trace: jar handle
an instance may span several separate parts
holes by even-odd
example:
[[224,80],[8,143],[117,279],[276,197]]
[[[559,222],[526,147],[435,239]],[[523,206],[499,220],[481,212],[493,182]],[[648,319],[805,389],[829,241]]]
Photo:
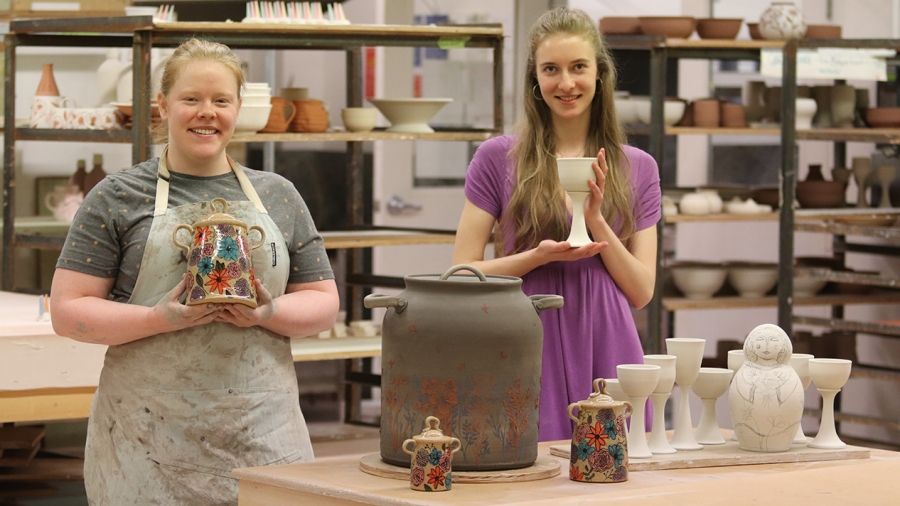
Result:
[[265,241],[266,236],[264,230],[259,225],[254,225],[248,228],[248,240],[249,238],[249,232],[256,230],[260,235],[259,243],[253,244],[251,240],[251,250],[254,250],[261,246]]
[[467,270],[471,272],[477,276],[480,281],[486,281],[486,277],[480,269],[471,265],[465,264],[459,264],[451,267],[441,276],[440,280],[446,280],[452,275],[457,272],[461,270]]
[[228,206],[227,202],[224,198],[218,197],[210,200],[210,207],[214,213],[216,210],[216,205],[220,206],[222,208],[217,212],[224,213],[227,211]]
[[178,236],[178,232],[183,229],[188,231],[191,235],[193,232],[193,227],[189,225],[183,224],[179,224],[173,232],[173,240],[176,245],[185,250],[186,255],[190,256],[191,247],[191,243],[183,243],[179,241]]
[[398,296],[392,296],[381,294],[369,294],[364,299],[364,305],[367,309],[393,307],[398,314],[404,312],[408,304],[408,301]]
[[452,437],[451,440],[449,450],[451,454],[457,451],[461,448],[461,442],[458,438]]
[[537,294],[529,296],[535,309],[539,312],[545,309],[553,309],[562,307],[564,303],[564,299],[561,295],[545,294]]
[[570,404],[569,404],[567,409],[567,413],[569,418],[577,423],[579,421],[578,419],[574,414],[574,409],[578,406],[578,402],[574,402]]
[[[416,442],[412,439],[407,439],[403,442],[402,446],[402,450],[406,453],[412,455],[416,454],[415,453],[415,446]],[[408,448],[411,442],[412,446],[413,445],[412,449]]]

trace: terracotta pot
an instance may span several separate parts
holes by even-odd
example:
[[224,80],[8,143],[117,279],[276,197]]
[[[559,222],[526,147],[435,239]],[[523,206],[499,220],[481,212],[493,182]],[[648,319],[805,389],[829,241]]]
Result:
[[672,38],[689,38],[694,31],[696,24],[696,18],[685,16],[643,16],[639,18],[643,34],[662,36]]
[[806,180],[797,183],[796,190],[796,198],[802,208],[842,208],[845,204],[845,186],[839,182],[831,181],[815,181]]
[[900,107],[879,107],[875,108],[869,108],[865,110],[865,120],[872,128],[895,128],[900,127]]
[[268,120],[266,126],[259,132],[270,133],[279,133],[287,131],[288,127],[295,115],[296,111],[294,103],[281,97],[274,96],[270,98],[271,106]]
[[632,35],[641,34],[641,26],[639,17],[613,16],[607,16],[599,19],[599,28],[602,35]]
[[[388,308],[383,321],[380,453],[383,461],[408,468],[409,459],[400,446],[409,435],[419,429],[426,416],[436,416],[441,420],[445,435],[456,437],[461,441],[460,450],[454,456],[454,469],[476,471],[520,468],[532,465],[537,456],[538,418],[543,331],[538,311],[562,306],[563,298],[556,295],[525,296],[521,290],[522,279],[508,276],[486,276],[473,267],[458,264],[441,275],[410,275],[405,277],[406,289],[395,296],[373,294],[366,297],[364,303],[367,308]],[[463,269],[476,275],[453,275]]]
[[41,77],[35,95],[38,96],[58,96],[60,95],[53,71],[53,64],[43,64]]
[[[210,303],[240,303],[255,309],[257,305],[257,299],[251,255],[252,250],[262,245],[265,240],[265,233],[261,227],[248,225],[227,214],[227,202],[221,198],[215,198],[209,204],[209,208],[215,212],[210,216],[191,225],[179,224],[173,232],[173,242],[179,247],[183,249],[188,260],[188,272],[191,276],[186,305],[192,305]],[[191,242],[181,242],[179,234],[183,229],[190,233]],[[250,235],[252,231],[259,232],[260,238],[257,243],[251,244]]]
[[697,26],[696,30],[701,39],[734,39],[737,35],[743,23],[743,19],[739,18],[702,18],[697,20]]
[[296,108],[296,113],[290,125],[290,130],[296,132],[324,132],[328,129],[329,123],[328,114],[321,100],[311,99],[306,100],[296,100],[293,102]]
[[759,30],[759,23],[751,23],[747,22],[749,36],[753,40],[760,40],[764,39]]
[[810,39],[840,39],[842,36],[842,29],[841,25],[807,25],[807,28],[805,34],[805,38]]
[[703,99],[692,102],[692,113],[693,123],[695,127],[715,128],[720,126],[720,107],[718,99]]
[[720,122],[723,127],[736,128],[742,128],[747,126],[747,121],[744,107],[742,105],[726,102],[722,102],[720,110]]

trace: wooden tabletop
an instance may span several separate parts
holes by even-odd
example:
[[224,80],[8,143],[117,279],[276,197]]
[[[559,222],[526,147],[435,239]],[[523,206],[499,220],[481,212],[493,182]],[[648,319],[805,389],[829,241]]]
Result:
[[[239,480],[239,506],[303,504],[446,505],[522,504],[545,505],[594,504],[639,505],[685,505],[698,506],[727,504],[731,506],[750,504],[813,504],[817,506],[859,504],[868,506],[898,504],[892,481],[900,474],[900,453],[872,449],[871,458],[860,460],[775,464],[655,471],[631,472],[627,482],[616,484],[589,484],[570,481],[567,476],[568,460],[559,459],[564,473],[550,479],[527,482],[487,484],[455,484],[450,492],[427,493],[410,490],[405,481],[373,476],[358,470],[359,455],[323,458],[313,463],[239,469],[233,472]],[[550,445],[564,442],[541,442],[539,453],[546,456]]]

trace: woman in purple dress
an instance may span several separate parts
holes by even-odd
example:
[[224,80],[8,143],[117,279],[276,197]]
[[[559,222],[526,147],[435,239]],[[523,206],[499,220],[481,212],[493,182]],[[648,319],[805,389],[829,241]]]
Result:
[[[488,273],[523,277],[526,294],[550,293],[564,296],[565,304],[561,311],[541,312],[544,331],[540,410],[540,440],[570,439],[572,426],[565,412],[568,404],[588,397],[593,377],[615,378],[617,363],[642,363],[642,348],[630,308],[644,307],[653,296],[661,192],[657,164],[647,153],[625,145],[625,136],[614,110],[615,66],[592,20],[583,11],[557,7],[541,16],[530,31],[530,49],[525,78],[524,121],[517,136],[496,137],[480,145],[468,169],[465,188],[466,202],[458,226],[453,263],[470,263]],[[594,181],[589,181],[590,193],[584,208],[585,222],[594,242],[577,248],[565,241],[571,225],[571,201],[559,184],[555,157],[594,157]],[[496,258],[485,259],[484,251],[496,227]]]

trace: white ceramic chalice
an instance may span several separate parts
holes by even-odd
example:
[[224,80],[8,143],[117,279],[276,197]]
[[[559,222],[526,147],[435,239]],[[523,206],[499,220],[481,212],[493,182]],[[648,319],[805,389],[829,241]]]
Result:
[[697,443],[693,431],[689,402],[689,395],[691,388],[699,372],[704,352],[705,340],[692,338],[667,338],[666,343],[667,353],[676,356],[676,373],[675,382],[679,388],[678,400],[676,406],[673,437],[670,443],[672,447],[678,450],[700,450],[704,447]]
[[834,399],[849,379],[852,363],[849,359],[814,358],[809,360],[809,372],[813,382],[823,398],[822,406],[822,417],[817,435],[808,445],[813,448],[836,449],[847,447],[845,443],[841,441],[836,431],[834,420]]
[[716,400],[727,391],[734,373],[731,369],[701,367],[692,388],[704,404],[700,422],[695,433],[698,443],[706,445],[716,445],[726,443],[717,422],[716,407]]
[[606,393],[616,401],[628,401],[630,402],[628,397],[623,391],[619,381],[616,377],[611,379],[605,379],[606,385]]
[[588,181],[595,179],[592,164],[597,158],[584,157],[561,157],[556,159],[561,187],[567,192],[572,202],[572,223],[569,236],[567,240],[572,247],[580,247],[591,243],[584,217],[584,203],[590,192]]
[[[790,364],[800,378],[804,393],[810,384],[811,380],[809,373],[809,360],[815,357],[811,354],[797,353],[792,353],[790,360]],[[806,444],[808,440],[803,431],[801,423],[793,440],[793,444]]]
[[656,387],[651,395],[653,409],[651,431],[648,443],[651,452],[655,454],[668,454],[677,452],[669,443],[666,435],[665,416],[665,406],[674,386],[676,357],[673,355],[656,354],[644,356],[644,363],[660,366],[660,377]]
[[625,394],[630,398],[633,409],[628,434],[628,452],[629,458],[649,458],[653,456],[647,443],[645,424],[645,410],[647,398],[654,390],[658,383],[661,369],[659,365],[637,364],[623,364],[617,366],[617,374],[620,385]]

